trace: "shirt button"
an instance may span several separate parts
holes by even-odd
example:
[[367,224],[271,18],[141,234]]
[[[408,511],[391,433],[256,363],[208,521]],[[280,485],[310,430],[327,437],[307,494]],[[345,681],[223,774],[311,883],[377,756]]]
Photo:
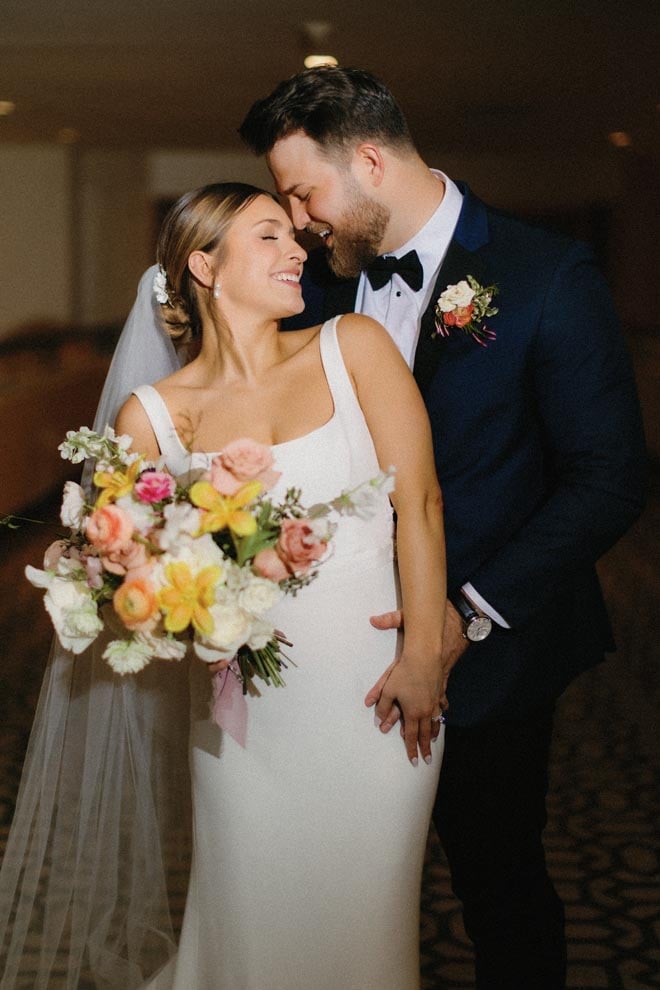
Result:
[[399,297],[401,296],[401,291],[397,290],[396,292],[396,296]]

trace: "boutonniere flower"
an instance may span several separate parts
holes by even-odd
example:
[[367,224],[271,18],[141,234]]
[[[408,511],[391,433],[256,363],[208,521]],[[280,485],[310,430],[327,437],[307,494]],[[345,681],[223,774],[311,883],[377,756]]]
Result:
[[481,346],[486,347],[488,342],[496,339],[496,334],[485,325],[484,320],[498,312],[498,308],[491,305],[493,298],[499,290],[496,285],[482,286],[469,274],[466,279],[447,287],[438,298],[435,310],[435,320],[436,332],[433,336],[447,337],[454,328],[470,336]]

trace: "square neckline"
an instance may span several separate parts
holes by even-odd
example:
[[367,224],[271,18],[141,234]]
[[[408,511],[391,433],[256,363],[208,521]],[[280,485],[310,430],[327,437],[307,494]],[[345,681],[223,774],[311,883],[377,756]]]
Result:
[[[333,406],[333,411],[329,419],[319,426],[304,434],[278,443],[271,443],[263,444],[273,450],[279,450],[292,445],[315,437],[333,425],[338,416],[337,403],[329,376],[324,353],[324,331],[330,340],[335,333],[340,314],[323,324],[319,332],[319,349],[323,373]],[[139,389],[147,389],[154,397],[160,409],[161,416],[168,428],[168,436],[176,443],[180,453],[188,457],[196,456],[210,458],[218,456],[224,447],[217,451],[210,452],[199,450],[188,450],[182,442],[164,398],[154,385],[142,385]],[[164,453],[155,430],[154,431],[162,457]]]

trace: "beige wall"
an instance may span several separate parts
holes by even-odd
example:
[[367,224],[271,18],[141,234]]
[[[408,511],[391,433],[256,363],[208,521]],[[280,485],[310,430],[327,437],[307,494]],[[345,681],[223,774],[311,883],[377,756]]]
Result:
[[18,325],[42,320],[70,320],[72,303],[70,287],[71,253],[71,215],[69,206],[72,171],[69,150],[55,145],[0,145],[0,334]]
[[151,263],[151,215],[149,191],[147,185],[145,155],[134,152],[90,150],[80,155],[78,163],[78,190],[72,208],[78,216],[74,227],[78,233],[78,263],[71,279],[77,287],[79,322],[89,323],[121,321],[128,311],[135,295],[136,275]]
[[[2,232],[0,239],[0,335],[37,319],[100,323],[121,320],[130,307],[140,273],[151,262],[153,203],[207,182],[232,178],[270,187],[270,177],[263,163],[249,154],[159,149],[146,153],[37,145],[7,145],[0,148],[0,176],[2,192]],[[660,286],[660,249],[654,227],[640,222],[660,195],[658,164],[613,152],[597,160],[517,158],[484,154],[472,156],[425,151],[426,159],[452,176],[466,179],[477,193],[501,208],[540,212],[569,208],[587,203],[616,202],[614,290],[622,317],[627,321],[649,325],[649,298],[653,323],[657,322]]]

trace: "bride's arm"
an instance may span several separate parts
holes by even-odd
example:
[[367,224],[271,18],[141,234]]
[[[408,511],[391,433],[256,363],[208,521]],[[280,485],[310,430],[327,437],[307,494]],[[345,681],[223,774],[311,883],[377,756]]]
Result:
[[352,315],[342,318],[338,330],[341,349],[375,445],[380,465],[384,469],[394,464],[396,488],[391,497],[397,516],[397,549],[405,627],[402,654],[383,686],[376,708],[377,718],[387,720],[396,702],[402,711],[406,749],[410,759],[415,760],[419,749],[423,758],[430,759],[432,729],[431,716],[438,713],[440,700],[444,701],[446,679],[441,662],[446,596],[446,566],[441,492],[436,476],[430,425],[424,404],[413,377],[386,331],[376,322],[365,317]]

